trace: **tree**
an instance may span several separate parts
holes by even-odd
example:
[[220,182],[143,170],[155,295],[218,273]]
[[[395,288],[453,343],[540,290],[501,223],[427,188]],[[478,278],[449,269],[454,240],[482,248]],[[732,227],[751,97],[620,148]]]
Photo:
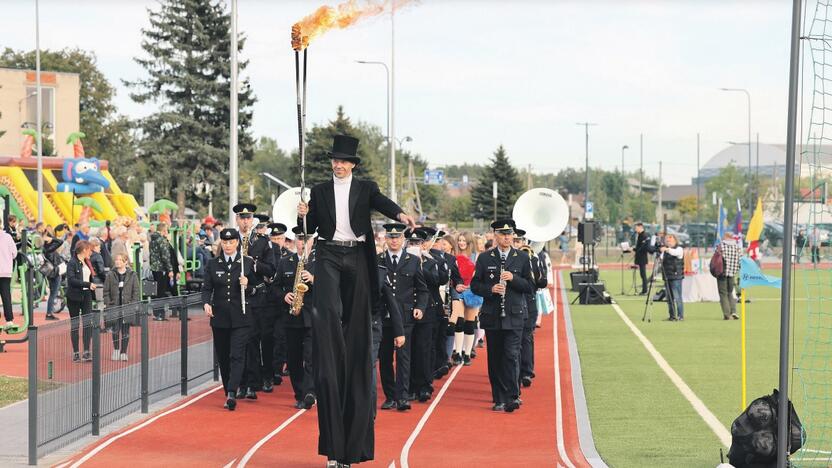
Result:
[[270,213],[271,195],[280,192],[284,188],[264,177],[262,173],[266,172],[280,179],[294,187],[300,184],[298,171],[291,156],[287,155],[285,151],[280,148],[276,140],[266,137],[261,137],[255,145],[253,158],[249,161],[245,161],[241,166],[240,171],[241,180],[245,180],[254,185],[255,189],[255,202],[260,212]]
[[[378,142],[368,138],[362,138],[361,129],[353,125],[346,115],[342,106],[338,106],[335,119],[331,121],[325,126],[314,125],[312,129],[307,131],[305,154],[305,179],[307,185],[312,186],[332,178],[332,168],[328,154],[332,148],[333,136],[338,135],[347,135],[360,138],[357,154],[361,159],[361,163],[354,168],[354,173],[357,177],[372,178],[378,182],[378,179],[372,177],[373,159],[377,159],[378,147]],[[300,167],[299,156],[296,151],[293,157],[295,167]]]
[[692,219],[697,213],[697,197],[693,195],[690,196],[682,197],[679,201],[677,205],[677,210],[682,218],[683,221],[688,221]]
[[[721,169],[717,176],[708,180],[705,184],[707,194],[706,199],[711,199],[714,192],[717,198],[721,198],[730,218],[736,211],[736,200],[743,202],[747,200],[748,180],[745,174],[732,164]],[[717,219],[717,205],[709,204],[705,208],[705,213],[704,215],[706,219]]]
[[[87,154],[109,160],[113,163],[113,156],[135,155],[135,145],[129,120],[117,114],[113,99],[116,91],[97,66],[97,59],[94,53],[75,48],[56,51],[41,50],[41,69],[45,71],[79,73],[80,89],[79,94],[80,128],[85,134],[84,144]],[[36,65],[35,51],[16,51],[7,47],[0,55],[0,67],[33,70]],[[118,182],[123,183],[130,171],[112,171]],[[54,148],[50,151],[49,145],[53,143],[49,141],[44,143],[44,154],[54,154]],[[65,139],[68,135],[55,135],[55,138]]]
[[454,223],[454,228],[458,229],[459,222],[463,222],[470,219],[471,207],[471,196],[470,193],[457,197],[443,197],[439,207],[439,213],[442,219],[448,222]]
[[[188,203],[197,206],[207,206],[207,194],[196,192],[196,184],[207,179],[215,183],[213,195],[218,212],[224,212],[228,185],[228,169],[230,62],[230,17],[218,0],[161,0],[158,10],[148,10],[150,27],[142,30],[144,38],[141,45],[147,57],[133,59],[147,71],[147,78],[124,83],[132,89],[131,98],[138,103],[156,102],[161,110],[140,121],[140,152],[146,177],[156,182],[158,196],[176,197],[180,210]],[[247,79],[242,79],[239,94],[239,155],[242,162],[251,159],[253,152],[253,140],[250,134],[252,112],[251,107],[255,100]],[[238,43],[239,52],[244,48],[245,38],[241,37]],[[246,68],[247,60],[238,63],[241,71]]]
[[471,206],[473,217],[479,219],[491,219],[494,214],[494,203],[492,185],[496,181],[498,185],[497,212],[497,218],[510,217],[514,203],[522,191],[523,187],[519,179],[517,171],[510,163],[504,148],[501,144],[494,153],[490,166],[485,169],[478,182],[473,189]]
[[555,175],[555,184],[560,189],[564,189],[571,194],[577,194],[585,192],[585,170],[581,169],[577,169],[569,167],[561,170]]

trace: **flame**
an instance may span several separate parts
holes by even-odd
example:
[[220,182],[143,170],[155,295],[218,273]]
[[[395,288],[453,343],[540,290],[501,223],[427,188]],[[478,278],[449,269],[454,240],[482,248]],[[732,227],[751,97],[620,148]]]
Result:
[[292,47],[295,51],[305,49],[311,41],[333,28],[343,29],[349,27],[366,18],[373,17],[400,7],[413,0],[387,0],[383,1],[373,0],[366,0],[362,2],[355,0],[350,0],[334,7],[321,6],[313,13],[293,25],[291,31]]

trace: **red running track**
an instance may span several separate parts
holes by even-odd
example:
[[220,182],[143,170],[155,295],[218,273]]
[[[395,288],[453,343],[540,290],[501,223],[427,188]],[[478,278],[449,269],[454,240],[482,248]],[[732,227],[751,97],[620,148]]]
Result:
[[[483,466],[589,466],[580,449],[572,390],[571,370],[561,296],[557,288],[558,314],[544,317],[542,327],[536,331],[536,377],[532,386],[522,391],[522,408],[512,414],[491,412],[491,395],[487,377],[486,348],[482,350],[472,366],[456,368],[450,375],[435,383],[435,398],[426,404],[415,402],[409,412],[379,411],[376,423],[376,460],[359,465],[368,467]],[[317,417],[314,408],[308,411],[296,410],[289,385],[287,381],[272,394],[261,394],[258,401],[240,401],[234,413],[222,409],[224,399],[216,387],[177,404],[150,419],[104,438],[57,466],[96,466],[107,467],[128,465],[133,467],[182,466],[249,466],[322,467],[326,460],[317,454]],[[556,382],[560,383],[562,431],[558,434]],[[556,376],[555,330],[557,335],[558,372]]]

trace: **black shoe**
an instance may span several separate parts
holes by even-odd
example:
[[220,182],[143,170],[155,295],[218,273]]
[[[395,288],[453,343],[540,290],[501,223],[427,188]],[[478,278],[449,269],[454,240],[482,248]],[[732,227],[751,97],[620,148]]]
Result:
[[388,410],[396,407],[397,405],[396,401],[391,399],[386,399],[381,406],[382,411],[383,410]]
[[273,379],[273,384],[274,386],[278,386],[282,384],[283,380],[283,378],[281,375],[277,374],[276,373],[274,380]]
[[477,354],[476,349],[472,349],[470,356],[471,359],[473,359],[477,357]]
[[677,321],[676,317],[670,317],[666,319],[663,320],[666,321]]
[[409,410],[411,409],[411,405],[407,399],[403,399],[398,401],[396,406],[398,411],[404,411]]
[[532,385],[532,381],[531,377],[527,376],[523,376],[521,379],[521,385],[524,387],[529,387]]
[[79,362],[81,361],[80,354],[77,352],[73,352],[72,359],[73,362]]
[[296,409],[305,409],[304,404],[302,401],[296,401],[295,406]]
[[244,399],[246,395],[246,392],[244,387],[240,387],[237,391],[236,394],[236,398],[239,399]]
[[427,402],[431,397],[431,396],[430,392],[426,391],[420,391],[418,397],[418,401],[422,403]]
[[224,408],[228,409],[230,411],[234,411],[236,407],[236,402],[235,393],[233,392],[228,392],[226,402],[224,406]]
[[530,376],[533,380],[536,376],[534,372],[531,372]]
[[81,360],[84,361],[92,361],[92,357],[90,351],[84,351],[81,357]]
[[445,365],[434,371],[433,376],[433,380],[438,380],[442,378],[449,373],[449,366]]
[[45,318],[47,320],[60,320],[52,314],[47,314]]
[[247,399],[254,400],[258,399],[257,395],[255,391],[252,387],[248,387],[244,397]]
[[455,367],[459,365],[462,364],[462,359],[461,355],[457,352],[452,353],[451,361]]
[[464,366],[471,366],[472,364],[472,362],[471,357],[470,357],[466,354],[463,353],[462,355],[463,363]]
[[266,393],[272,393],[273,391],[273,385],[271,381],[267,380],[265,380],[263,384],[263,386],[262,391]]
[[505,411],[505,405],[501,403],[497,403],[492,407],[492,411],[498,412],[502,412]]
[[415,393],[409,393],[405,395],[407,400],[409,402],[415,401],[417,399]]
[[482,348],[484,347],[484,343],[483,339],[479,339],[477,343],[477,348]]
[[515,400],[505,404],[505,412],[510,413],[514,411],[520,407],[520,403],[519,400],[515,399]]
[[316,399],[315,395],[311,393],[308,393],[304,396],[303,401],[303,408],[307,409],[311,409],[314,405],[316,403]]

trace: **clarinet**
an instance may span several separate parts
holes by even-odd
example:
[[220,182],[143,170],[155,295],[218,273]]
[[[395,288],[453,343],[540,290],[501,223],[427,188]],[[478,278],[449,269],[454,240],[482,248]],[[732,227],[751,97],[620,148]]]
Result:
[[[505,319],[506,315],[505,306],[506,291],[504,291],[501,297],[501,308],[500,317]],[[504,271],[505,265],[505,261],[501,255],[500,274],[500,279],[499,284],[505,287],[507,282],[502,279],[502,274]]]

